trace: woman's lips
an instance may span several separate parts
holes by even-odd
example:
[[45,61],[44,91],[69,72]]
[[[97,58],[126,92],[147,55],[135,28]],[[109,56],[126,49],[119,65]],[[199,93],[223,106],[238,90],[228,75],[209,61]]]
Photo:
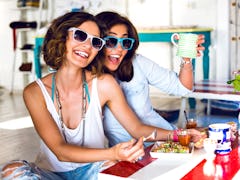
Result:
[[120,56],[118,55],[111,55],[110,54],[109,59],[113,64],[115,64],[119,63],[119,60]]

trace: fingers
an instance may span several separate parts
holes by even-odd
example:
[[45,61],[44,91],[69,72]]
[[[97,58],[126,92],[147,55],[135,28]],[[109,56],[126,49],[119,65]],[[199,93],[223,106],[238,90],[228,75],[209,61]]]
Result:
[[136,140],[132,140],[128,142],[121,143],[117,145],[116,146],[116,147],[119,146],[118,150],[117,148],[118,160],[133,162],[133,163],[137,161],[139,158],[140,157],[144,156],[144,154],[143,137],[136,142]]
[[203,47],[202,44],[205,43],[205,38],[198,38],[197,43],[197,47]]
[[198,50],[196,51],[201,51],[205,50],[205,47],[200,45],[196,48]]
[[205,47],[200,44],[199,43],[196,49],[197,49],[197,57],[199,57],[203,55],[203,51],[205,50]]
[[142,136],[140,139],[139,137],[139,139],[129,151],[130,155],[129,153],[130,162],[133,162],[134,163],[141,159],[142,155],[143,157],[145,153],[144,153],[143,138]]
[[197,57],[200,57],[204,55],[203,52],[204,51],[197,51]]
[[130,141],[122,143],[122,148],[126,149],[130,149],[135,145],[133,144],[137,143],[137,140],[135,139],[131,139]]
[[191,135],[191,139],[194,143],[195,142],[199,141],[202,137],[202,136],[201,132],[195,129],[188,129],[188,133]]
[[201,45],[204,43],[205,43],[205,36],[201,34],[199,36],[198,34],[197,46],[196,50],[197,48],[197,57],[199,57],[203,55],[203,51],[205,50],[205,47]]
[[175,34],[173,38],[176,40],[179,40],[179,36]]
[[204,43],[205,41],[205,36],[203,34],[199,34],[198,37],[198,42],[200,42]]
[[200,136],[201,136],[201,132],[195,129],[188,129],[188,131],[191,135]]

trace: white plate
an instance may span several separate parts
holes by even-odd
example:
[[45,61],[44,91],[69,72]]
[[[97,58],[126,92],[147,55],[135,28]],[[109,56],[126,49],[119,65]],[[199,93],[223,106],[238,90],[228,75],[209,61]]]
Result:
[[162,143],[166,143],[162,141],[157,141],[151,149],[150,153],[151,157],[156,158],[171,160],[175,160],[173,161],[180,160],[188,160],[192,155],[194,151],[194,145],[191,145],[190,147],[190,151],[192,152],[186,153],[167,153],[157,152],[153,152],[153,148],[154,149]]

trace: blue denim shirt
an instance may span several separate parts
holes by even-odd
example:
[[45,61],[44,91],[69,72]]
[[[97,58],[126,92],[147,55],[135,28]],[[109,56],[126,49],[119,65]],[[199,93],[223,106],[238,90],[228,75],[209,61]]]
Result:
[[[118,81],[124,93],[126,98],[129,105],[143,123],[146,124],[171,130],[175,127],[172,125],[158,114],[158,113],[154,111],[151,102],[149,94],[149,85],[153,86],[157,88],[161,91],[171,95],[181,96],[186,94],[192,92],[183,86],[180,81],[176,72],[161,67],[157,64],[149,59],[141,55],[135,55],[133,61],[134,75],[133,79],[129,82],[124,82]],[[115,118],[107,106],[104,109],[104,126],[105,134],[109,141],[109,145],[112,146],[120,142],[127,141],[132,138],[128,133]]]

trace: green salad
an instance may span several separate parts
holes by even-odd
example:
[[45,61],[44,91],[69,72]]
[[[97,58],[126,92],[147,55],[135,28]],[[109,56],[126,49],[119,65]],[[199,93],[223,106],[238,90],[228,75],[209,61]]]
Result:
[[153,152],[164,153],[189,153],[189,147],[180,145],[178,142],[164,142],[166,143],[162,143],[157,146],[153,149]]

